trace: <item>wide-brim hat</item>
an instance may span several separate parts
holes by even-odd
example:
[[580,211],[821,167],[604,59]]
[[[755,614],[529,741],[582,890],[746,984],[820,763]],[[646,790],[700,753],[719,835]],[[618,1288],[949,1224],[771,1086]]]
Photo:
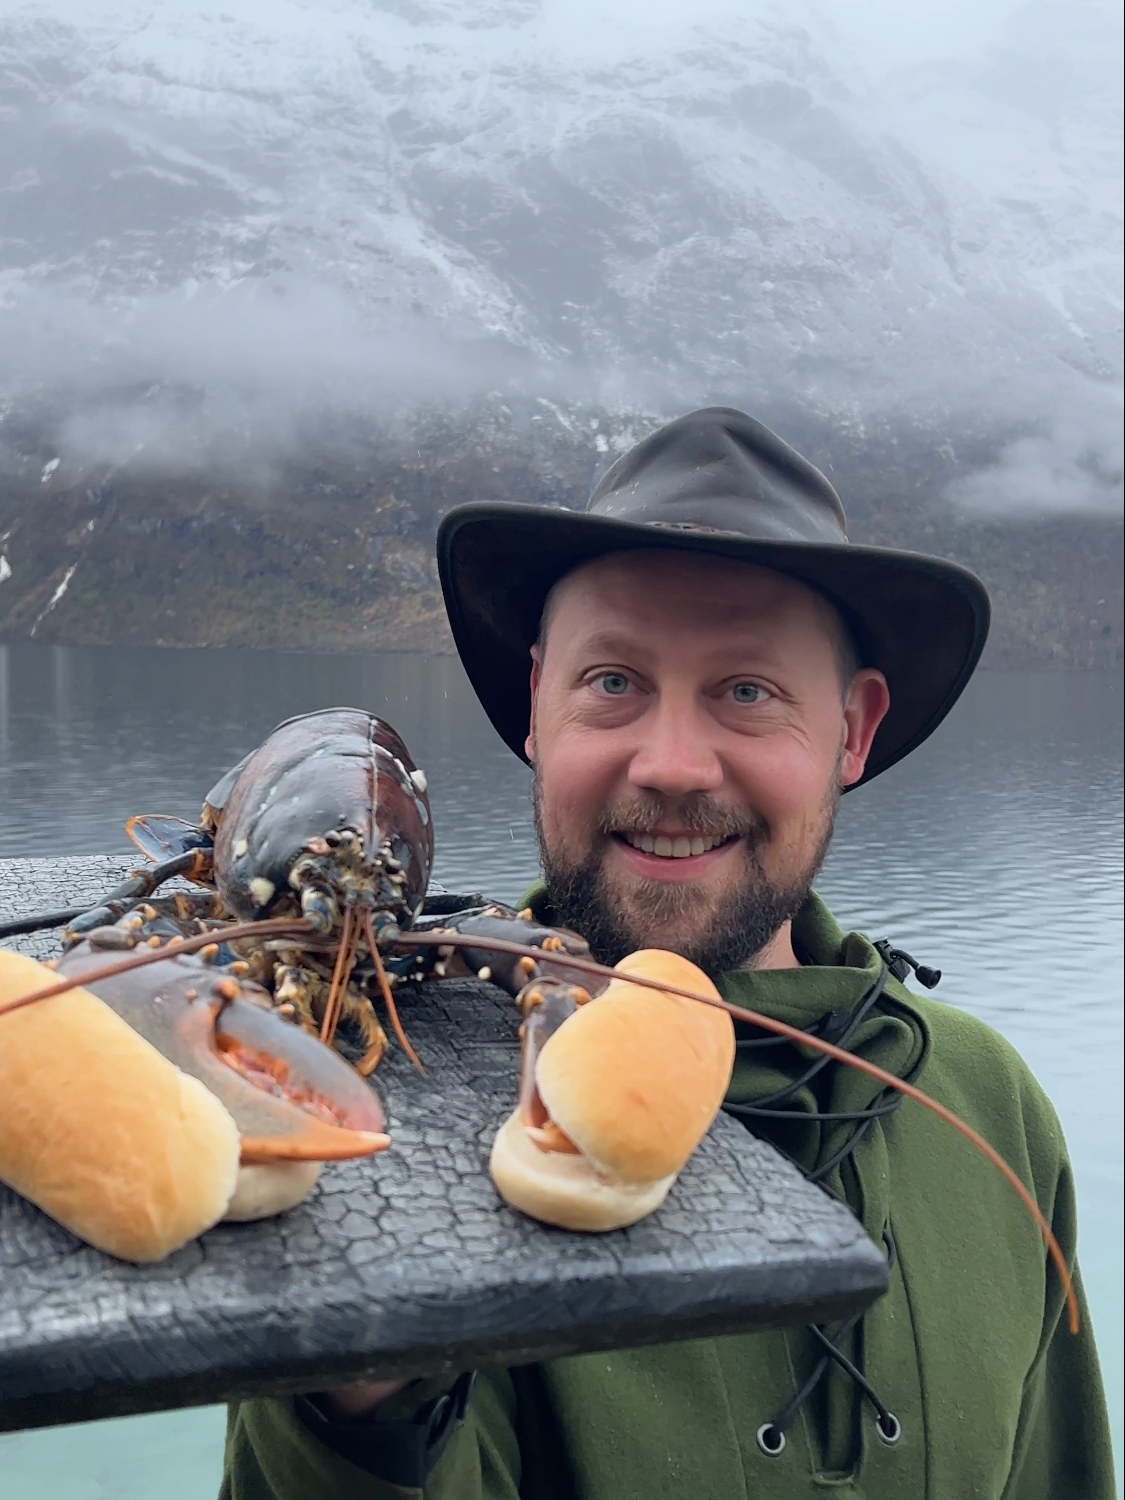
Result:
[[828,598],[850,627],[862,665],[881,669],[890,689],[890,707],[876,734],[862,781],[868,781],[907,755],[933,732],[953,706],[974,670],[986,640],[991,613],[982,581],[966,569],[937,557],[849,543],[841,500],[825,476],[768,428],[733,408],[708,408],[669,422],[616,461],[600,479],[584,512],[515,503],[469,503],[447,513],[438,530],[437,549],[439,573],[455,644],[470,681],[496,730],[522,760],[530,721],[529,651],[538,636],[544,604],[552,587],[571,570],[606,553],[649,548],[686,550],[755,564],[790,576]]

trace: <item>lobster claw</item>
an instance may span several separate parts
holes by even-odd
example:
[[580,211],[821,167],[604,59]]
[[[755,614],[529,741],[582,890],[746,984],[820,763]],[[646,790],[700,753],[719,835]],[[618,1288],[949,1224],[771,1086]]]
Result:
[[[376,1091],[339,1054],[302,1029],[247,999],[237,998],[224,1004],[216,1017],[214,1037],[216,1051],[227,1073],[250,1080],[258,1097],[244,1100],[241,1117],[229,1102],[242,1136],[242,1160],[258,1162],[277,1160],[339,1160],[372,1153],[389,1146],[384,1114]],[[276,1086],[282,1090],[282,1097],[264,1091]],[[284,1117],[272,1107],[281,1103]],[[267,1103],[264,1112],[258,1098]]]
[[342,1160],[370,1155],[389,1146],[383,1111],[375,1090],[328,1047],[271,1011],[265,990],[183,955],[99,981],[96,971],[119,960],[120,954],[92,949],[84,943],[66,953],[57,968],[60,975],[89,975],[84,984],[181,1070],[199,1079],[228,1109],[240,1131],[242,1163]]
[[568,980],[549,975],[541,975],[524,986],[517,1000],[524,1017],[520,1028],[521,1052],[519,1115],[530,1139],[543,1150],[574,1154],[578,1149],[551,1120],[539,1094],[536,1073],[539,1056],[550,1037],[583,1005],[591,999],[590,992]]

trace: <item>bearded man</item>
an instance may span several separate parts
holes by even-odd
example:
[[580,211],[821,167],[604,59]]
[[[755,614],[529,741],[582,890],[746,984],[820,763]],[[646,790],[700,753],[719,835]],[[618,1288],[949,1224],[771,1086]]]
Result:
[[[639,947],[673,948],[714,975],[726,999],[830,1037],[922,1088],[964,1117],[1022,1174],[1073,1265],[1076,1231],[1071,1171],[1055,1114],[1018,1055],[983,1023],[911,993],[901,956],[839,929],[811,888],[829,844],[839,795],[889,768],[937,728],[973,672],[988,629],[988,599],[975,577],[942,560],[848,544],[840,501],[825,477],[762,425],[731,409],[707,409],[670,423],[609,468],[584,515],[529,506],[470,505],[449,514],[439,534],[439,561],[454,637],[473,686],[506,744],[531,763],[544,881],[526,898],[538,919],[578,930],[608,964]],[[859,1500],[1107,1500],[1114,1490],[1105,1409],[1092,1333],[1066,1331],[1061,1290],[1008,1184],[922,1109],[893,1110],[866,1076],[834,1064],[813,1068],[789,1044],[767,1043],[738,1027],[740,1050],[725,1105],[850,1207],[891,1260],[890,1291],[864,1315],[842,1326],[736,1335],[409,1384],[369,1384],[288,1402],[248,1401],[231,1412],[223,1496],[231,1500],[798,1500],[834,1487]]]

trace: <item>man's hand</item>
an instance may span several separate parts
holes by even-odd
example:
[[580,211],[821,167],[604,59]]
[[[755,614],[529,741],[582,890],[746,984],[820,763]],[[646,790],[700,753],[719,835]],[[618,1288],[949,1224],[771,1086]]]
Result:
[[408,1381],[375,1381],[357,1383],[318,1393],[315,1400],[328,1419],[355,1419],[370,1414],[384,1401],[404,1388]]

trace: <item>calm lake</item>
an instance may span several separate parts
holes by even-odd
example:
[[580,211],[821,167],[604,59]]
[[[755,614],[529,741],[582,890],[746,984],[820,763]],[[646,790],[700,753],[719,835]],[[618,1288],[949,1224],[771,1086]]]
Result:
[[[980,674],[941,731],[904,763],[844,801],[835,844],[819,887],[845,925],[890,938],[945,974],[936,997],[982,1016],[1020,1048],[1056,1105],[1074,1156],[1082,1215],[1082,1265],[1116,1421],[1122,1405],[1122,682],[1118,676],[1059,674]],[[383,714],[397,727],[428,776],[437,833],[437,881],[513,900],[537,873],[525,770],[494,736],[454,659],[0,645],[0,859],[128,850],[122,822],[132,812],[161,811],[193,818],[212,782],[282,719],[318,707],[352,703]],[[5,1500],[208,1500],[217,1493],[224,1413],[211,1409],[0,1437],[0,1495]]]

